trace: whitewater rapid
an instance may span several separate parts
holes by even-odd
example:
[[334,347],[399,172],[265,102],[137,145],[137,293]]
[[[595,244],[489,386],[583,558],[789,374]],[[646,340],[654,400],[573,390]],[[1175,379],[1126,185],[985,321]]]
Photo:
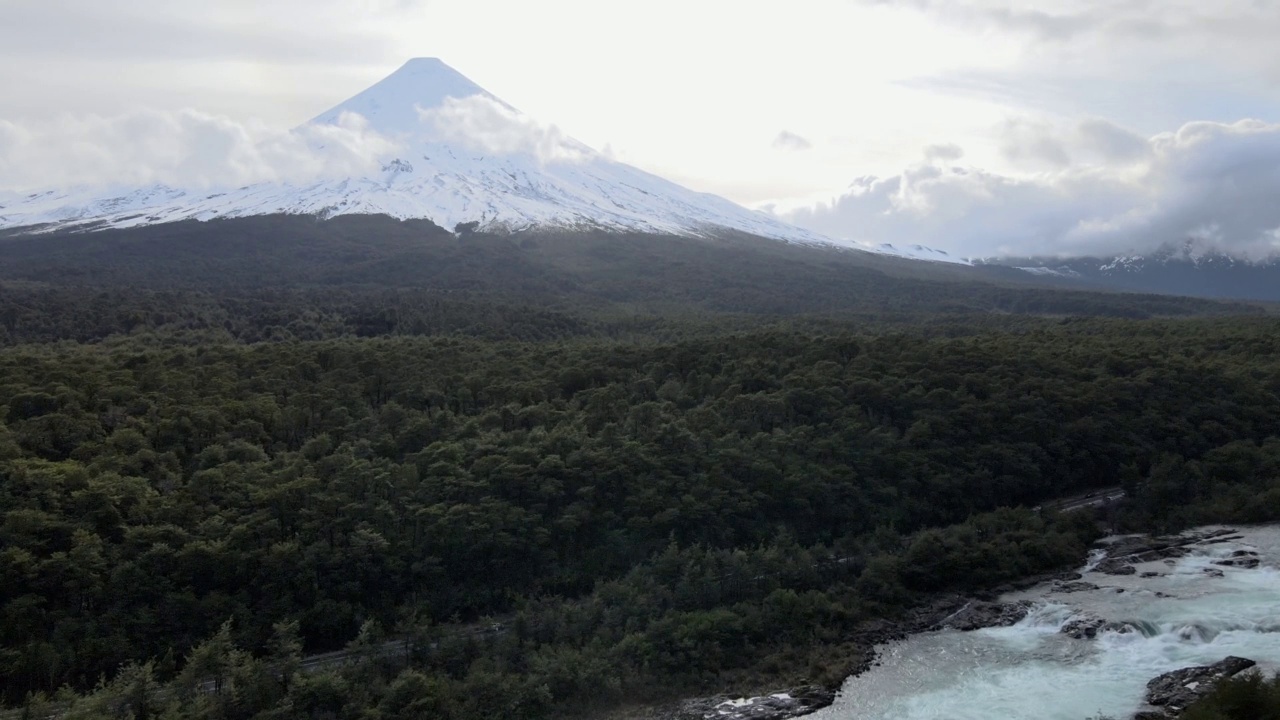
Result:
[[[1280,666],[1280,526],[1238,528],[1241,540],[1192,546],[1192,554],[1180,559],[1138,564],[1135,576],[1110,576],[1093,571],[1101,555],[1092,555],[1082,578],[1100,589],[1062,594],[1049,584],[1007,596],[1005,600],[1033,599],[1037,606],[1026,619],[1011,627],[963,632],[948,630],[926,633],[880,648],[880,665],[846,682],[833,706],[809,716],[813,720],[1082,720],[1100,715],[1127,718],[1142,706],[1146,683],[1159,674],[1184,667],[1212,663],[1231,655],[1252,658],[1268,673]],[[1092,640],[1076,640],[1058,632],[1067,621],[1086,613],[1109,620],[1131,623],[1141,631],[1123,634],[1107,632]],[[1257,551],[1263,564],[1255,570],[1214,565],[1238,550]],[[1159,572],[1161,577],[1141,578],[1142,572]],[[1204,571],[1222,571],[1222,578]]]

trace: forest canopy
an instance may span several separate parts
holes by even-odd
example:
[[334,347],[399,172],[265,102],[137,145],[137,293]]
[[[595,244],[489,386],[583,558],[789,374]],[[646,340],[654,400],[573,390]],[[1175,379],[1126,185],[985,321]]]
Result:
[[[832,271],[788,296],[779,291],[812,257],[759,255],[717,246],[666,249],[657,274],[610,282],[655,249],[533,243],[508,283],[477,246],[438,255],[454,268],[472,267],[464,289],[424,281],[378,286],[324,280],[348,250],[358,275],[404,257],[331,237],[272,289],[242,255],[205,257],[223,276],[182,283],[178,265],[198,244],[149,260],[153,283],[125,263],[83,264],[26,246],[0,273],[0,537],[0,691],[6,704],[75,717],[441,718],[554,717],[621,702],[772,679],[835,683],[849,667],[851,631],[945,592],[972,592],[1078,563],[1100,530],[1090,513],[1056,515],[1031,509],[1069,494],[1122,485],[1129,497],[1110,525],[1167,529],[1209,521],[1262,521],[1280,516],[1280,322],[1262,309],[1172,298],[1094,294],[895,275],[882,268]],[[301,670],[303,656],[346,648],[352,663]],[[728,270],[699,285],[698,274],[719,262],[745,273],[735,286]],[[79,243],[145,243],[155,239],[85,236]]]

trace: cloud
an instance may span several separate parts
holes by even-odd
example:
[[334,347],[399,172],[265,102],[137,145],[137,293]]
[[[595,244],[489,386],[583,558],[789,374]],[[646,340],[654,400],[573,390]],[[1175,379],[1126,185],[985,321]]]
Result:
[[1148,141],[1139,135],[1106,120],[1094,118],[1081,121],[1074,130],[1074,138],[1079,157],[1090,158],[1104,162],[1129,162],[1144,159],[1152,152]]
[[407,49],[422,41],[403,30],[409,20],[421,14],[420,4],[389,0],[220,0],[216,3],[174,2],[167,0],[39,0],[0,0],[0,85],[7,89],[0,99],[0,118],[48,119],[60,112],[118,114],[149,107],[175,111],[188,107],[240,117],[263,117],[287,127],[324,109],[333,97],[360,90],[368,80],[404,61]]
[[863,0],[864,4],[902,8],[938,15],[953,22],[981,28],[994,28],[1029,33],[1042,40],[1067,40],[1092,28],[1103,22],[1103,18],[1093,12],[1094,8],[1084,11],[1068,11],[1056,12],[1037,9],[1027,10],[1009,8],[1008,4],[979,0]]
[[1235,123],[1195,122],[1135,145],[1126,130],[1091,120],[1055,137],[1049,129],[1036,126],[1029,145],[1060,166],[1024,177],[923,163],[892,177],[860,179],[834,200],[783,214],[788,221],[829,235],[866,242],[921,243],[967,257],[1003,255],[1105,255],[1149,249],[1195,237],[1241,257],[1265,257],[1280,249],[1280,125],[1248,120]]
[[1019,119],[1011,119],[1006,122],[1000,134],[1000,151],[1005,160],[1019,167],[1039,169],[1046,168],[1061,168],[1070,164],[1071,160],[1063,140],[1048,123]]
[[316,0],[306,3],[284,0],[268,10],[253,0],[220,0],[217,4],[176,3],[165,0],[115,0],[109,4],[79,0],[42,0],[38,2],[5,3],[6,22],[0,26],[0,57],[20,58],[87,59],[95,62],[157,59],[169,63],[197,60],[233,61],[251,57],[260,62],[335,64],[364,62],[384,51],[377,35],[355,26],[351,21],[357,14],[395,16],[410,9],[408,3],[365,1],[362,8],[335,0]]
[[812,143],[804,137],[789,131],[783,130],[777,135],[772,144],[773,148],[778,150],[793,151],[804,151],[812,148]]
[[1015,118],[1006,121],[1000,131],[999,148],[1005,160],[1018,167],[1037,170],[1060,169],[1079,164],[1102,165],[1117,165],[1130,164],[1149,159],[1152,149],[1149,140],[1127,129],[1103,119],[1089,118],[1068,127],[1042,120]]
[[418,110],[421,119],[440,141],[465,147],[480,153],[501,155],[524,154],[532,155],[542,163],[581,162],[597,156],[594,151],[562,133],[556,126],[540,123],[489,96],[475,95],[463,99],[448,97],[440,107]]
[[951,162],[959,160],[964,157],[964,150],[960,146],[953,144],[934,144],[926,147],[924,153],[926,162],[931,162],[940,161]]
[[940,93],[1032,111],[1073,117],[1100,115],[1150,134],[1197,118],[1229,122],[1242,117],[1275,117],[1280,108],[1275,91],[1280,81],[1280,45],[1273,41],[1280,29],[1280,13],[1272,0],[1223,0],[1210,4],[1194,0],[1039,0],[1034,3],[1010,3],[1006,0],[859,0],[864,4],[899,10],[972,39],[980,38],[993,54],[989,59],[959,57],[950,66],[899,79],[902,86],[930,93]]
[[1023,34],[1037,41],[1068,42],[1099,35],[1133,40],[1166,42],[1172,39],[1195,36],[1238,37],[1265,37],[1257,32],[1257,24],[1272,25],[1276,22],[1274,8],[1270,0],[1220,0],[1210,7],[1197,0],[1163,0],[1156,4],[1148,0],[1039,0],[1037,8],[1014,7],[1006,0],[860,0],[865,5],[896,8],[923,13],[967,29]]
[[[114,116],[63,115],[50,122],[37,123],[0,120],[0,190],[23,191],[90,186],[137,187],[160,184],[187,189],[228,188],[263,182],[304,183],[327,178],[342,178],[376,173],[384,162],[403,151],[402,139],[393,139],[375,132],[361,115],[345,112],[336,124],[310,123],[290,131],[276,129],[259,122],[240,122],[227,117],[190,110],[167,112],[148,110]],[[599,155],[563,134],[557,127],[535,122],[491,97],[479,95],[463,99],[447,98],[441,107],[419,111],[424,136],[483,154],[530,154],[545,163],[585,161]]]
[[370,130],[361,116],[345,115],[336,126],[307,126],[294,131],[275,130],[257,123],[246,123],[190,110],[178,112],[145,111],[112,117],[66,115],[48,123],[24,124],[0,120],[0,187],[11,190],[93,185],[138,186],[159,183],[191,188],[230,187],[265,181],[303,182],[324,177],[343,177],[377,168],[380,158],[395,152],[396,143]]

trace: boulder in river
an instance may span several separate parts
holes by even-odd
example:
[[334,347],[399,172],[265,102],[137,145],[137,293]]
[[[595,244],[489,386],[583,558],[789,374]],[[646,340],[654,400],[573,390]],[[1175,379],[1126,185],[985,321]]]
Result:
[[1237,567],[1249,569],[1257,568],[1261,562],[1256,552],[1245,550],[1239,550],[1232,553],[1231,557],[1214,562],[1215,565],[1230,567]]
[[1009,603],[974,601],[941,622],[939,627],[950,628],[962,631],[969,631],[991,627],[1006,627],[1016,624],[1028,615],[1033,604],[1028,600]]
[[686,701],[677,715],[678,720],[786,720],[815,712],[832,704],[836,692],[816,686],[805,686],[791,691],[756,697],[740,699],[718,697]]
[[1081,581],[1072,581],[1070,582],[1063,582],[1055,583],[1052,589],[1053,592],[1062,593],[1071,593],[1098,590],[1099,586],[1093,583]]
[[1147,685],[1146,699],[1149,704],[1158,707],[1158,711],[1145,711],[1139,715],[1145,718],[1175,718],[1188,706],[1210,692],[1217,683],[1256,665],[1254,660],[1230,656],[1212,665],[1189,667],[1163,674],[1151,680]]
[[1133,626],[1127,623],[1110,621],[1091,615],[1085,615],[1072,619],[1062,626],[1060,632],[1076,639],[1094,639],[1102,632],[1130,633],[1135,630]]
[[1132,575],[1136,573],[1136,570],[1127,557],[1117,557],[1104,560],[1096,566],[1095,570],[1102,573],[1112,575]]

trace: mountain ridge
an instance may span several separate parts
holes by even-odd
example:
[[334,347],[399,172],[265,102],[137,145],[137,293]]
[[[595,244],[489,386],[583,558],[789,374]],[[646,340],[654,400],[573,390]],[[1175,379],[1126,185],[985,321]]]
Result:
[[1167,243],[1148,252],[1057,258],[1035,257],[1005,257],[974,260],[976,266],[1005,268],[1042,278],[1066,281],[1074,284],[1103,289],[1136,292],[1151,292],[1212,298],[1280,301],[1280,256],[1250,258],[1234,255],[1208,243],[1193,238],[1179,243]]

